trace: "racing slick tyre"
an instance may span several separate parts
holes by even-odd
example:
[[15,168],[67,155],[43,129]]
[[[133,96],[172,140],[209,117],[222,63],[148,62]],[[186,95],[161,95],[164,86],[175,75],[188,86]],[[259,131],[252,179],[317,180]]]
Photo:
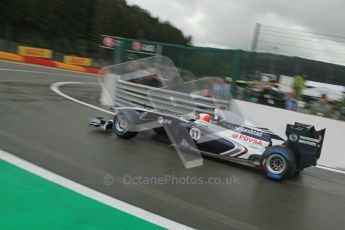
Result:
[[113,126],[113,133],[120,138],[125,139],[129,139],[134,137],[139,133],[135,132],[128,131],[128,128],[129,124],[134,124],[135,121],[136,123],[137,115],[132,111],[121,111],[114,117]]
[[266,177],[270,179],[279,181],[285,179],[291,178],[296,171],[296,158],[294,154],[290,149],[285,146],[273,146],[266,149],[262,156],[260,163],[261,168],[262,172],[266,175]]

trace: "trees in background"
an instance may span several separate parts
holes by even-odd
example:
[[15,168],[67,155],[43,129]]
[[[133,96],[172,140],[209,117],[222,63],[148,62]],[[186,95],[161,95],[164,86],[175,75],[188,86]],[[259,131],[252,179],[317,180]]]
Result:
[[303,77],[298,75],[296,75],[295,77],[294,75],[293,87],[296,99],[299,100],[301,100],[301,96],[302,92],[305,87],[305,81]]
[[101,34],[111,35],[125,37],[152,40],[187,45],[191,44],[191,37],[183,35],[182,31],[173,26],[168,22],[162,22],[140,7],[127,5],[125,0],[31,0],[0,0],[0,38],[17,42],[23,44],[47,48],[70,54],[75,54],[84,56],[92,56],[98,47]]

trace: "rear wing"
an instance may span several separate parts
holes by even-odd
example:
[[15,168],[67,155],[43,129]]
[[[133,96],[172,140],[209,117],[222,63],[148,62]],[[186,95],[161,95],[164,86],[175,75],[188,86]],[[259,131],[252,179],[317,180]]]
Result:
[[297,157],[299,170],[313,165],[315,166],[317,161],[320,157],[322,149],[325,133],[326,129],[319,130],[317,131],[313,125],[310,125],[296,122],[293,124],[288,124],[286,128],[286,135],[288,138],[287,142],[287,146],[294,152]]

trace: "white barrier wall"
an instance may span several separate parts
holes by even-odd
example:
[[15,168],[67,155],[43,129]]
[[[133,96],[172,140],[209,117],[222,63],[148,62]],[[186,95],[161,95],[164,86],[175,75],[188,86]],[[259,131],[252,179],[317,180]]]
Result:
[[284,138],[286,138],[285,133],[286,124],[288,123],[292,124],[295,122],[310,124],[315,126],[317,130],[326,128],[326,133],[320,160],[319,159],[318,164],[334,168],[345,169],[345,122],[306,114],[299,113],[282,109],[262,105],[243,101],[236,101],[239,107],[244,115],[259,123],[263,127],[269,128],[272,131],[280,135]]
[[[326,133],[320,160],[317,163],[321,165],[339,169],[345,170],[345,122],[312,115],[305,114],[267,106],[243,101],[236,100],[238,106],[246,118],[249,118],[257,123],[262,127],[268,128],[285,139],[286,138],[285,133],[286,124],[291,123],[298,122],[313,125],[315,126],[317,130],[326,128]],[[115,90],[108,90],[115,88],[114,83],[114,79],[108,77],[106,84],[103,84],[100,101],[104,105],[109,106],[113,104],[112,99],[114,95],[110,95]],[[106,85],[107,89],[104,89]]]

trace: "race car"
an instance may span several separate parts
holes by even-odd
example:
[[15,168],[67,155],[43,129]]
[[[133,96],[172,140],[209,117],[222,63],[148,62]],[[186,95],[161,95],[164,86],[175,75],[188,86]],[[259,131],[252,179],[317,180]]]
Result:
[[[106,68],[103,72],[108,79],[101,81],[104,92],[111,101],[116,112],[113,119],[106,120],[101,117],[90,118],[88,125],[105,130],[111,130],[118,137],[124,139],[134,138],[140,132],[152,129],[158,134],[168,137],[187,168],[202,165],[202,159],[200,154],[255,167],[260,168],[266,177],[273,180],[281,180],[290,178],[305,168],[316,165],[321,153],[325,133],[325,129],[317,131],[314,126],[296,122],[286,126],[286,140],[268,129],[253,124],[242,115],[231,96],[229,86],[217,78],[205,78],[189,82],[184,82],[180,79],[176,69],[170,60],[164,57],[155,57]],[[152,81],[160,81],[160,84],[152,84]],[[140,83],[133,81],[133,79],[140,79]],[[146,85],[141,83],[146,81],[151,83]],[[111,87],[104,82],[111,82]],[[155,88],[151,85],[161,85]]]

